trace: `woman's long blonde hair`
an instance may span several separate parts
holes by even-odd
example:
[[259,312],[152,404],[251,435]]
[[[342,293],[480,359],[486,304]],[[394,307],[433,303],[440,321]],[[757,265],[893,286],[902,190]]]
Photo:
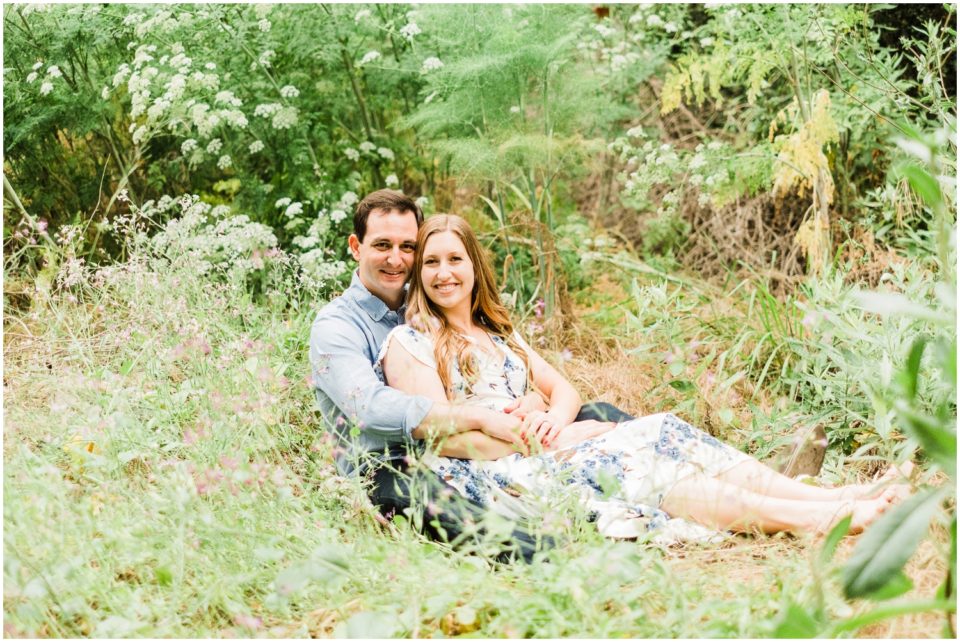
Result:
[[[440,309],[427,297],[421,277],[424,251],[428,240],[433,234],[450,231],[459,237],[473,266],[475,279],[471,297],[471,311],[474,322],[499,337],[523,360],[527,373],[527,388],[532,389],[532,376],[527,353],[514,337],[514,328],[507,309],[501,302],[491,265],[473,230],[463,218],[455,215],[437,214],[426,220],[419,230],[413,271],[407,298],[406,321],[416,329],[432,336],[435,344],[434,352],[440,378],[448,398],[452,398],[450,367],[454,354],[460,371],[469,385],[473,384],[479,374],[477,360],[467,340],[450,325]],[[514,391],[520,395],[525,391]]]

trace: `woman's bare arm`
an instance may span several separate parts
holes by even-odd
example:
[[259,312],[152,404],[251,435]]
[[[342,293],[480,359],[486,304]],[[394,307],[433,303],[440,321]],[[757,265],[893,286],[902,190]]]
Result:
[[440,455],[470,459],[495,459],[517,452],[528,454],[528,450],[516,431],[520,425],[520,420],[514,416],[484,408],[449,403],[436,370],[415,358],[397,341],[391,341],[382,363],[385,378],[389,386],[407,393],[426,396],[436,402],[424,421],[411,432],[414,438],[427,440],[433,445],[440,445]]

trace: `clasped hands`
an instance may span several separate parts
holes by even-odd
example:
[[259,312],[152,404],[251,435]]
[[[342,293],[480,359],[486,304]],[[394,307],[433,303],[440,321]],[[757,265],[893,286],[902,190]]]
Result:
[[535,452],[559,450],[583,441],[603,432],[609,425],[592,420],[570,423],[551,415],[542,396],[536,393],[530,393],[505,406],[504,411],[507,425],[501,426],[500,434],[494,436],[509,442],[524,456],[528,456],[531,450]]

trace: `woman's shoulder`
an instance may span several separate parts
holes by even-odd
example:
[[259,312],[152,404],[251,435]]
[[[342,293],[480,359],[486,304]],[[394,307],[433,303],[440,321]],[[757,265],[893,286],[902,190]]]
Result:
[[398,344],[419,361],[431,366],[435,366],[434,351],[434,342],[431,336],[414,328],[410,325],[404,324],[393,328],[383,342],[377,361],[382,361],[387,355],[392,345]]

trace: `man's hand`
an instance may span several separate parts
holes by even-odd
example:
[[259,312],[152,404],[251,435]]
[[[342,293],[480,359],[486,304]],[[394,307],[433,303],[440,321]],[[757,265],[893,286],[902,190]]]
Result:
[[548,410],[542,395],[536,392],[531,392],[513,401],[504,408],[504,412],[517,416],[520,419],[524,419],[530,412],[537,411],[542,412]]
[[553,451],[565,449],[602,434],[614,428],[618,424],[611,422],[601,422],[594,420],[587,420],[572,423],[561,430],[556,438],[552,440],[546,450]]
[[501,440],[513,445],[516,450],[525,456],[529,456],[529,449],[526,443],[520,434],[521,422],[519,418],[513,415],[504,413],[499,413],[491,411],[489,419],[485,419],[482,424],[482,432],[490,436]]

